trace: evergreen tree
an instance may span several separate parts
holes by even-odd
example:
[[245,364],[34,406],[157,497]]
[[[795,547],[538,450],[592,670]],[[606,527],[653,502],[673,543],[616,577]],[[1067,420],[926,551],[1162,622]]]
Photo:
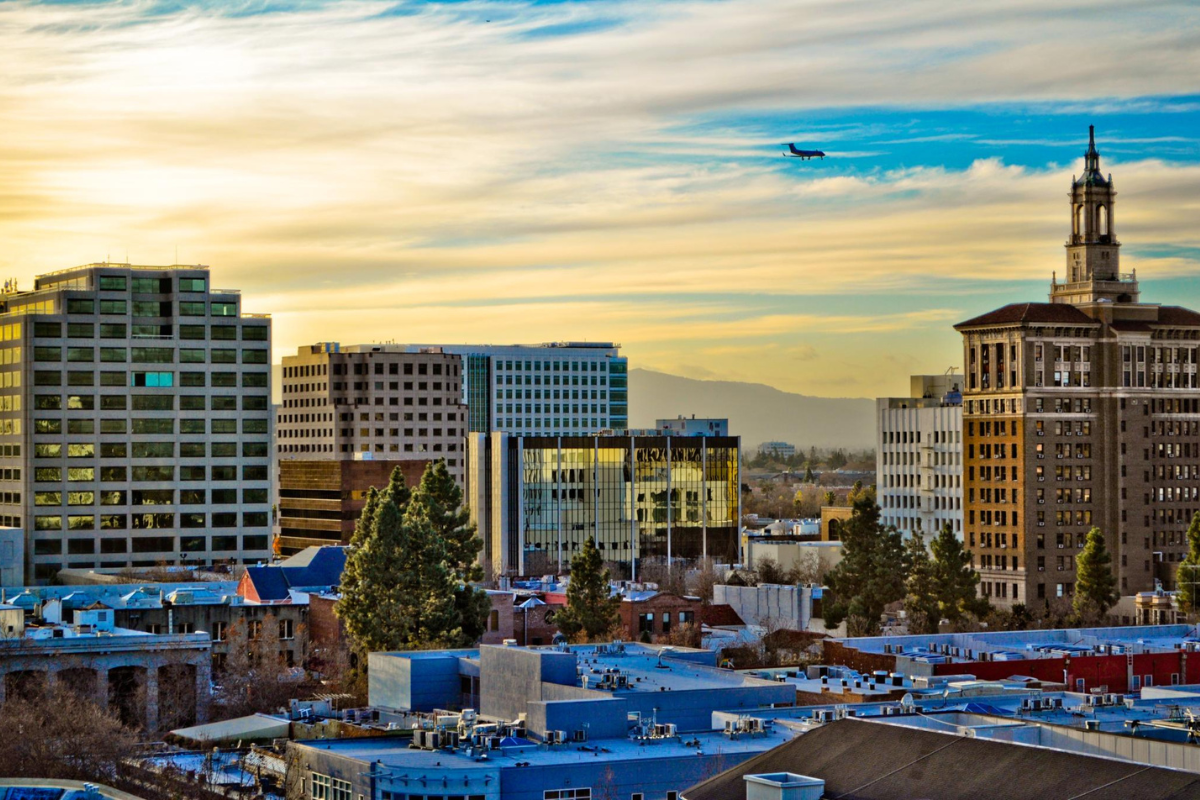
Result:
[[959,622],[967,614],[982,616],[986,614],[989,607],[987,599],[979,596],[977,589],[980,579],[972,564],[971,555],[964,547],[962,542],[954,533],[950,525],[946,524],[931,543],[933,579],[937,594],[941,618],[953,623]]
[[470,521],[469,510],[462,504],[462,492],[448,470],[444,459],[440,459],[426,470],[413,499],[422,504],[438,536],[444,544],[446,561],[456,582],[454,606],[458,613],[461,630],[460,640],[468,644],[473,643],[483,636],[492,604],[487,593],[470,584],[482,580],[484,573],[477,559],[484,545]]
[[836,505],[836,494],[831,489],[825,492],[823,497],[825,506],[832,506]]
[[902,600],[906,595],[907,555],[902,536],[894,527],[881,525],[880,518],[881,513],[872,493],[863,491],[855,502],[852,515],[841,527],[843,559],[827,576],[827,583],[833,595],[833,602],[826,607],[826,625],[833,626],[848,618],[856,630],[878,632],[882,613],[888,604]]
[[1187,531],[1188,551],[1186,556],[1179,564],[1176,574],[1176,598],[1181,610],[1189,614],[1196,612],[1196,605],[1197,586],[1200,582],[1200,512],[1195,513]]
[[1112,558],[1106,547],[1105,537],[1099,529],[1094,527],[1089,531],[1084,551],[1076,558],[1077,568],[1076,589],[1073,604],[1075,612],[1082,617],[1101,617],[1120,599],[1116,589],[1116,581],[1111,568]]
[[379,495],[372,489],[357,525],[344,570],[340,590],[341,596],[334,609],[344,624],[356,651],[362,654],[373,651],[404,649],[409,645],[414,618],[409,601],[417,587],[411,567],[411,555],[407,534],[402,524],[401,513],[389,492]]
[[804,499],[802,490],[797,490],[793,499],[793,504],[795,512],[798,517],[802,514]]
[[803,480],[806,484],[811,484],[815,482],[815,477],[812,470],[810,462],[805,462],[805,470]]
[[935,575],[935,566],[920,535],[915,533],[908,540],[905,550],[908,573],[906,584],[905,608],[908,620],[908,630],[910,634],[931,634],[938,633],[942,617],[938,586]]
[[612,595],[610,587],[610,574],[603,564],[603,560],[591,537],[585,540],[582,550],[571,558],[570,580],[567,590],[567,604],[555,617],[555,623],[566,636],[573,638],[581,636],[587,641],[594,641],[608,633],[617,623],[621,598]]

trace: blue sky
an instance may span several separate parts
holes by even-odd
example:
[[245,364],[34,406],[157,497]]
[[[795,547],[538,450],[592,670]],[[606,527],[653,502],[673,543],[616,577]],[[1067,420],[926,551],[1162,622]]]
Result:
[[[1063,264],[1067,187],[1079,165],[1090,123],[1120,193],[1115,219],[1126,268],[1139,270],[1145,300],[1200,306],[1200,9],[1195,3],[1026,0],[983,5],[873,0],[680,0],[676,2],[172,2],[38,3],[0,0],[0,125],[0,224],[5,272],[28,283],[36,273],[103,259],[211,264],[215,283],[244,289],[246,309],[274,314],[276,359],[307,342],[614,340],[636,365],[694,377],[746,380],[823,396],[872,396],[902,391],[911,372],[941,372],[962,358],[952,323],[1002,303],[1045,298],[1051,272]],[[790,141],[827,151],[825,161],[797,162],[780,154]]]

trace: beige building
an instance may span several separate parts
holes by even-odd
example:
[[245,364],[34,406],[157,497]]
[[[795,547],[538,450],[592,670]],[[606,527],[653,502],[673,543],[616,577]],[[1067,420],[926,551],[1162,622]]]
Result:
[[430,461],[444,458],[451,473],[461,482],[464,468],[463,444],[467,425],[467,410],[462,397],[462,358],[432,346],[413,353],[393,345],[359,345],[342,347],[337,343],[322,343],[300,348],[297,355],[283,358],[282,403],[278,410],[276,444],[279,461],[349,460]]
[[1078,556],[1093,525],[1105,533],[1122,595],[1151,590],[1156,578],[1171,587],[1177,562],[1186,554],[1186,524],[1200,506],[1200,393],[1196,373],[1200,343],[1200,314],[1186,308],[1141,302],[1136,274],[1120,272],[1113,210],[1116,192],[1111,177],[1101,173],[1099,155],[1092,140],[1087,150],[1085,172],[1071,182],[1066,281],[1052,280],[1050,302],[1009,305],[957,325],[964,338],[965,371],[964,408],[966,543],[982,576],[981,591],[999,605],[1042,603],[1074,594]]
[[962,376],[946,374],[911,376],[909,397],[877,398],[877,492],[883,523],[894,526],[907,536],[918,532],[928,542],[947,524],[961,540],[963,536],[962,435]]

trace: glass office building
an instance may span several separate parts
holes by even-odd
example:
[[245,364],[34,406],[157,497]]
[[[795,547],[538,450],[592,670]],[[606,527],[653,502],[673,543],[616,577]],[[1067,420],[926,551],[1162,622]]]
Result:
[[484,558],[495,574],[523,574],[534,565],[565,566],[589,536],[595,540],[606,561],[625,566],[634,577],[639,559],[694,559],[705,555],[730,561],[736,558],[739,515],[739,439],[735,437],[601,434],[575,437],[513,436],[497,432],[489,436],[471,434],[468,443],[468,487],[471,510],[485,543]]

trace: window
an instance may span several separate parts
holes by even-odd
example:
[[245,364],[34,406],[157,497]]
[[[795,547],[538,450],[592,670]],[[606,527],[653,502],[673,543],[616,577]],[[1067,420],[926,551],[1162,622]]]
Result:
[[125,458],[128,454],[128,447],[126,443],[122,442],[118,443],[101,443],[101,458]]
[[159,388],[172,387],[174,384],[174,374],[171,372],[135,372],[131,374],[131,386],[138,387],[144,387]]
[[268,364],[268,351],[264,349],[255,349],[253,350],[242,350],[242,363],[247,364]]
[[211,363],[232,364],[237,362],[237,351],[233,349],[215,348],[211,351],[210,357]]
[[134,277],[132,280],[132,291],[138,293],[169,293],[171,290],[170,280],[157,278],[145,277]]
[[100,276],[99,283],[99,289],[103,291],[126,291],[127,287],[127,280],[125,276]]
[[312,772],[310,775],[311,794],[312,800],[331,800],[331,780],[330,776]]
[[180,410],[205,410],[204,396],[182,396],[180,399]]
[[[126,300],[100,300],[100,313],[106,315],[125,315],[128,309]],[[102,332],[105,326],[102,325]],[[118,338],[124,338],[124,334],[122,336]],[[119,326],[124,328],[124,325]]]
[[210,338],[213,340],[237,340],[237,327],[228,325],[212,325],[210,332]]
[[169,395],[133,395],[133,401],[132,406],[133,410],[160,411],[170,411],[174,409],[173,396]]
[[179,305],[181,316],[205,316],[205,305],[203,302],[181,301]]
[[133,363],[174,363],[174,350],[171,348],[155,348],[133,347],[131,354]]
[[179,330],[179,338],[185,340],[203,340],[206,338],[205,331],[205,326],[201,325],[180,325]]
[[126,348],[102,348],[100,350],[100,361],[110,363],[124,363],[127,359],[127,352]]
[[[204,419],[184,419],[180,421],[180,434],[201,434],[205,433],[205,423]],[[204,456],[203,451],[199,455]]]
[[172,317],[172,304],[168,301],[156,301],[136,300],[132,302],[132,315],[135,317]]
[[237,374],[232,372],[215,372],[211,374],[211,385],[214,387],[237,387]]
[[90,458],[95,456],[95,445],[91,443],[76,443],[67,445],[67,454],[68,458]]
[[543,792],[544,800],[591,800],[591,787],[580,787],[578,788],[568,788],[557,790],[547,790]]
[[184,277],[179,279],[179,292],[201,293],[206,291],[206,278]]
[[242,341],[267,341],[268,337],[268,327],[257,325],[248,325],[242,328]]
[[137,482],[174,481],[174,467],[168,466],[134,466],[132,469],[132,477],[133,481]]
[[180,363],[205,363],[205,349],[191,349],[185,348],[179,350],[179,357]]
[[237,316],[237,307],[236,303],[222,302],[211,302],[211,314],[215,317],[219,316],[228,317],[232,317]]
[[219,411],[233,411],[237,410],[237,400],[236,396],[228,395],[222,395],[212,397],[212,410]]
[[[133,458],[174,458],[174,442],[133,442],[132,449]],[[134,420],[135,427],[140,423],[146,422],[146,420]],[[172,420],[160,420],[171,424]]]
[[95,304],[93,300],[89,299],[77,299],[67,299],[67,314],[91,314],[95,313]]

